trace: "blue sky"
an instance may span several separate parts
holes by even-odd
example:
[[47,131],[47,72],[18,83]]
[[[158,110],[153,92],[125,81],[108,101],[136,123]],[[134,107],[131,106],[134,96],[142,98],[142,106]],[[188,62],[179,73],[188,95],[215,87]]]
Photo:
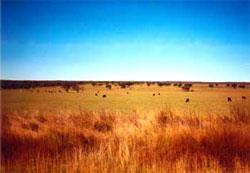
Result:
[[1,34],[2,63],[1,79],[10,79],[57,80],[175,80],[210,81],[250,81],[250,1],[121,1],[117,0],[109,1],[13,1],[3,0],[2,5],[2,21]]

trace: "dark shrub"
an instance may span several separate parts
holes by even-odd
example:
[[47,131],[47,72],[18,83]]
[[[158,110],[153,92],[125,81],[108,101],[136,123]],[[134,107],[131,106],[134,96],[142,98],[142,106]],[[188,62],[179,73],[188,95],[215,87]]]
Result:
[[62,86],[66,92],[69,92],[70,88],[70,85],[64,85]]
[[76,91],[77,92],[79,92],[80,88],[79,85],[75,84],[76,85],[72,85],[72,89]]
[[209,84],[209,88],[213,88],[215,86],[213,84]]
[[192,84],[184,84],[184,86],[182,86],[182,90],[185,91],[190,91],[190,89],[192,86]]
[[97,84],[96,82],[91,82],[91,84],[94,88]]
[[245,88],[247,86],[243,85],[239,85],[239,88]]
[[158,84],[157,82],[158,86],[162,87],[163,86],[170,86],[172,84],[168,82],[158,82]]
[[111,90],[112,86],[111,84],[106,84],[106,88],[110,90]]
[[236,82],[235,84],[234,82],[232,85],[233,88],[236,88],[237,86]]
[[120,84],[120,87],[123,89],[127,88],[126,87],[126,85],[122,84]]

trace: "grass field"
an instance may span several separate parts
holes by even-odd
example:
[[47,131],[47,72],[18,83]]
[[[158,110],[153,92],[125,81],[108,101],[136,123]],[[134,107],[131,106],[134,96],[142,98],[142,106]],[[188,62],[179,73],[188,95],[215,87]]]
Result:
[[[1,89],[2,132],[1,139],[2,143],[1,172],[130,172],[250,172],[250,87],[242,88],[236,88],[228,87],[224,84],[210,88],[207,84],[193,84],[191,91],[187,92],[176,86],[165,86],[138,84],[122,89],[118,86],[112,85],[112,89],[108,89],[104,86],[94,86],[88,84],[80,86],[79,92],[71,90],[67,93],[62,87],[48,87],[28,89]],[[233,100],[228,103],[228,96]],[[188,97],[189,102],[185,102]]]
[[[181,88],[172,86],[166,86],[160,87],[156,85],[147,86],[144,84],[140,85],[136,85],[125,89],[121,89],[117,86],[113,86],[111,90],[105,88],[105,86],[101,86],[83,85],[79,93],[72,91],[66,92],[60,87],[49,88],[49,87],[25,90],[2,90],[2,100],[3,98],[2,107],[3,111],[35,111],[55,111],[55,112],[68,110],[77,111],[80,109],[88,111],[98,111],[103,110],[127,113],[136,110],[145,111],[145,112],[158,110],[166,105],[168,105],[177,110],[185,109],[188,107],[192,107],[203,113],[213,111],[222,113],[228,110],[228,106],[227,97],[231,97],[234,102],[242,102],[242,96],[250,97],[250,88],[239,89],[229,88],[221,86],[210,88],[205,84],[197,84],[192,87],[195,92],[183,92]],[[190,102],[187,105],[185,102],[186,98],[190,98]],[[106,94],[107,98],[102,98],[102,94]],[[98,96],[94,95],[99,91]],[[154,92],[156,95],[152,96]]]

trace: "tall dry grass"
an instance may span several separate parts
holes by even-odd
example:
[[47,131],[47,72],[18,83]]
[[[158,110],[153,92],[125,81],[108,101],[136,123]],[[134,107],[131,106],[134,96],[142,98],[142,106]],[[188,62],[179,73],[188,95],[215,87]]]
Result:
[[68,113],[56,115],[51,115],[50,113],[22,114],[12,114],[3,112],[2,116],[1,151],[1,172],[8,172],[118,172],[250,172],[250,123],[249,107],[243,104],[235,104],[230,107],[229,115],[218,115],[210,114],[202,116],[190,111],[183,114],[178,114],[168,108],[159,111],[153,116],[142,116],[137,111],[130,115],[122,115],[118,113],[98,112],[88,112],[80,111],[77,113]]

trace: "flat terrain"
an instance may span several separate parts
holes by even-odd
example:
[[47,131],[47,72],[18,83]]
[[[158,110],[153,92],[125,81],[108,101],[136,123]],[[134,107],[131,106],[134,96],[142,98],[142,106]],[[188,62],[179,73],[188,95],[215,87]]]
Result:
[[250,172],[250,85],[234,88],[225,84],[221,84],[210,87],[206,84],[195,83],[187,90],[172,84],[168,86],[160,86],[156,84],[148,85],[144,83],[136,84],[123,88],[113,83],[110,89],[110,84],[95,85],[85,84],[68,88],[59,86],[49,87],[41,87],[26,89],[1,89],[1,111],[2,129],[1,140],[2,144],[1,161],[1,172],[16,172],[35,173],[50,172],[54,173],[61,172],[75,173],[84,172],[163,172]]
[[[62,111],[77,111],[81,110],[88,111],[100,111],[104,110],[114,112],[130,113],[134,111],[140,111],[144,112],[153,111],[161,109],[167,105],[176,111],[193,108],[199,113],[204,114],[211,111],[219,114],[223,113],[227,113],[229,105],[235,102],[250,102],[250,87],[244,88],[236,88],[236,89],[222,85],[217,87],[209,88],[207,84],[194,84],[192,88],[192,92],[187,92],[176,86],[162,86],[154,85],[148,86],[144,84],[138,85],[134,85],[129,88],[123,89],[117,86],[113,86],[112,89],[108,89],[103,86],[93,86],[88,84],[80,86],[80,91],[78,92],[72,90],[68,92],[64,91],[61,87],[49,87],[30,89],[2,90],[2,110],[7,112],[12,111],[50,111],[55,112]],[[227,102],[227,97],[232,97],[232,102]],[[241,96],[245,96],[247,99],[243,100]],[[188,103],[185,102],[186,98],[190,100]],[[106,98],[101,97],[105,94]]]

